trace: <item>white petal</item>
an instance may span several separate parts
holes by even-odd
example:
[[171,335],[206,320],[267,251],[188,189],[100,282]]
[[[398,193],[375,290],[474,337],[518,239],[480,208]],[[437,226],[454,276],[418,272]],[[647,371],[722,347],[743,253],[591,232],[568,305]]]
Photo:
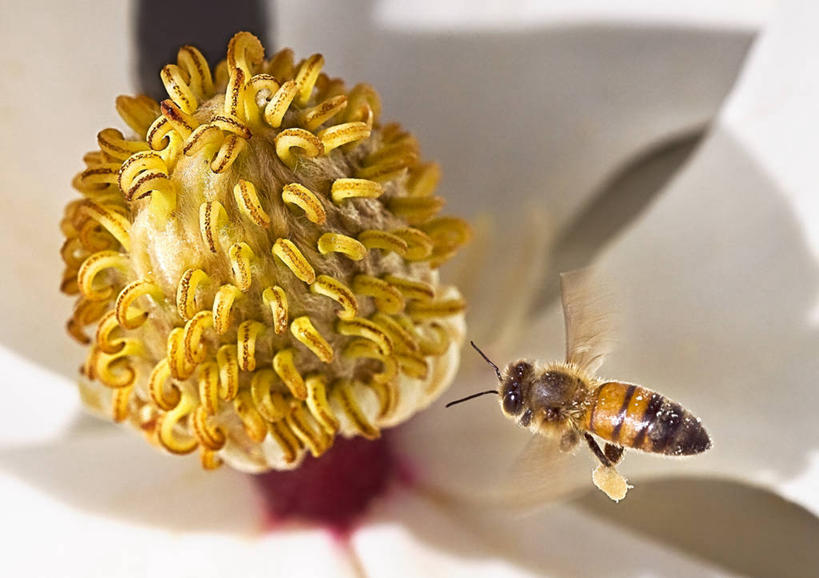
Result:
[[130,432],[119,432],[38,448],[22,448],[0,452],[0,509],[7,513],[0,524],[0,539],[15,546],[4,550],[3,567],[13,576],[272,576],[353,576],[354,572],[347,552],[326,531],[293,527],[267,528],[250,477],[225,469],[210,473],[202,471],[195,456],[185,459],[159,454]]
[[65,378],[52,372],[0,345],[0,366],[3,372],[3,416],[0,420],[0,449],[26,444],[41,443],[47,440],[53,440],[65,434],[72,422],[81,411],[77,388]]
[[492,516],[474,507],[459,509],[445,503],[410,492],[402,492],[382,502],[352,538],[352,546],[357,553],[366,575],[375,578],[391,576],[598,576],[605,575],[638,576],[712,576],[720,574],[715,567],[634,535],[570,506],[555,507],[537,516],[517,518],[506,515]]
[[[0,141],[0,157],[4,159],[2,198],[3,209],[0,213],[0,263],[0,344],[73,379],[83,356],[65,333],[65,322],[70,314],[72,300],[58,292],[63,266],[58,252],[63,240],[58,225],[66,202],[79,196],[71,187],[72,177],[83,168],[82,155],[96,148],[96,133],[107,126],[124,126],[117,118],[114,106],[115,95],[130,92],[128,46],[129,5],[113,2],[104,6],[39,3],[26,4],[0,20],[0,36],[3,40],[3,67],[10,79],[0,94],[0,108],[3,112],[3,137]],[[93,29],[93,34],[78,32]]]
[[[599,258],[601,272],[619,286],[622,309],[619,347],[602,371],[606,376],[645,384],[684,404],[702,419],[715,444],[707,454],[684,460],[666,460],[644,455],[629,456],[621,469],[634,483],[649,475],[712,475],[759,484],[778,491],[819,514],[819,444],[815,412],[819,399],[814,377],[819,373],[819,341],[815,322],[819,245],[819,213],[816,209],[815,160],[801,150],[811,148],[819,123],[813,104],[819,94],[819,65],[799,56],[809,47],[819,48],[809,23],[813,18],[796,9],[777,23],[777,30],[761,46],[729,112],[685,170],[634,227]],[[562,315],[556,306],[531,333],[524,353],[555,357],[561,353]],[[761,89],[773,85],[786,90]],[[795,58],[802,66],[790,65]]]
[[[372,84],[381,93],[385,118],[398,120],[418,137],[425,157],[440,162],[444,172],[440,190],[447,200],[447,211],[472,217],[486,212],[496,217],[501,231],[516,226],[517,213],[507,210],[533,196],[546,200],[551,227],[559,231],[598,191],[619,167],[657,144],[700,127],[712,119],[735,78],[765,6],[746,18],[688,19],[680,24],[670,2],[664,10],[650,9],[650,1],[627,13],[664,14],[645,27],[623,25],[602,2],[584,11],[597,17],[590,25],[577,18],[567,27],[547,9],[538,11],[535,3],[515,3],[528,27],[511,31],[506,19],[486,17],[491,26],[471,19],[482,9],[458,2],[435,2],[439,9],[405,20],[402,13],[417,10],[396,2],[361,2],[354,11],[333,1],[313,4],[278,2],[278,41],[299,53],[324,52],[330,74]],[[316,10],[335,23],[332,29],[314,26]],[[440,26],[427,22],[444,14]]]

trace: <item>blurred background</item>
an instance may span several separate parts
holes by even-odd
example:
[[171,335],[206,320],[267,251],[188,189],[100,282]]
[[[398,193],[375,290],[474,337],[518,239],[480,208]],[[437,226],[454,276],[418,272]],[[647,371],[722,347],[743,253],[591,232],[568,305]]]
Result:
[[[41,548],[33,521],[59,520],[67,531],[90,515],[101,524],[87,535],[105,535],[106,521],[181,533],[176,546],[189,553],[221,548],[222,541],[181,543],[200,521],[192,503],[167,506],[146,497],[128,506],[98,501],[101,475],[107,487],[121,483],[117,467],[105,468],[111,445],[88,442],[112,427],[83,415],[72,383],[83,353],[63,333],[71,301],[58,294],[61,210],[74,196],[69,184],[101,128],[123,126],[114,109],[115,95],[141,93],[163,98],[158,72],[184,43],[198,46],[213,64],[222,58],[228,39],[240,29],[260,37],[268,52],[291,46],[299,57],[322,52],[329,75],[374,85],[382,96],[384,120],[397,119],[418,137],[425,157],[441,163],[447,210],[480,224],[485,271],[472,272],[469,321],[478,339],[491,342],[502,289],[496,282],[528,258],[532,298],[518,314],[532,320],[507,353],[552,358],[562,355],[557,273],[593,263],[627,288],[622,342],[610,370],[685,401],[708,425],[718,449],[686,470],[636,459],[630,475],[647,479],[617,508],[596,492],[526,520],[472,520],[470,511],[449,512],[497,547],[499,534],[522,533],[514,549],[501,545],[489,558],[429,528],[436,524],[408,514],[405,525],[412,548],[391,550],[391,537],[357,543],[359,563],[342,567],[341,575],[389,575],[384,558],[417,555],[430,575],[705,575],[807,576],[819,573],[819,428],[815,421],[817,241],[819,237],[812,153],[819,122],[811,96],[819,96],[819,51],[806,24],[819,16],[807,3],[763,1],[501,2],[350,0],[242,2],[133,0],[117,3],[0,0],[0,116],[3,122],[0,153],[5,162],[0,217],[0,359],[8,384],[4,406],[15,414],[0,424],[0,466],[5,514],[0,534],[29,554]],[[498,418],[491,407],[455,432],[437,407],[408,427],[408,453],[424,453],[435,434],[468,441],[475,428]],[[84,567],[67,552],[72,542],[52,533],[64,575],[141,575],[148,567],[108,557]],[[430,478],[444,487],[458,484],[483,462],[453,444],[430,464]],[[121,468],[144,489],[175,470],[145,447],[132,448],[134,463]],[[230,519],[252,507],[225,503],[205,520],[208,534],[226,533],[225,548],[240,553]],[[535,255],[523,256],[525,221],[534,212],[542,216]],[[477,388],[467,367],[450,396]],[[47,566],[20,567],[16,556],[9,575],[36,575]],[[403,524],[401,514],[380,514],[375,525]],[[214,487],[229,492],[239,482],[224,476]],[[145,533],[134,541],[149,549],[157,536]],[[444,275],[464,275],[457,264]]]

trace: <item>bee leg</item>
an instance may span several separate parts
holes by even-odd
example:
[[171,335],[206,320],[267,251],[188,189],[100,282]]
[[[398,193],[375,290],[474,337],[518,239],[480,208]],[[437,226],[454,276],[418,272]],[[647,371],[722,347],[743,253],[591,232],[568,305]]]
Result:
[[603,466],[608,468],[613,466],[612,462],[603,452],[593,437],[588,433],[584,433],[584,437],[586,440],[591,450],[595,456],[601,463]]
[[624,448],[613,444],[606,443],[604,448],[604,452],[605,456],[609,459],[611,463],[616,465],[622,459]]

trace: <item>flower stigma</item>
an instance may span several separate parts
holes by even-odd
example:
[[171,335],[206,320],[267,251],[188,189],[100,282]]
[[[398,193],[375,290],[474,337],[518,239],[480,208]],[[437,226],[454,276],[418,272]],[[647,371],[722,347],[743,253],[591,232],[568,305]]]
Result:
[[[160,74],[169,98],[159,103],[146,96],[118,96],[115,106],[131,134],[110,127],[97,134],[98,149],[84,156],[86,167],[72,182],[82,197],[67,204],[61,226],[66,239],[61,251],[66,266],[60,289],[76,299],[67,331],[89,350],[81,370],[80,391],[86,406],[114,421],[132,424],[153,445],[175,455],[198,452],[204,469],[226,465],[251,473],[297,469],[310,453],[303,476],[258,478],[259,483],[281,491],[271,511],[278,514],[301,513],[320,520],[315,507],[337,522],[351,517],[344,508],[364,507],[366,494],[382,491],[393,463],[386,440],[368,444],[431,403],[450,385],[458,365],[464,333],[465,302],[457,288],[439,283],[438,269],[470,238],[469,226],[459,218],[438,215],[444,200],[435,194],[440,172],[436,163],[421,162],[418,141],[397,124],[380,123],[381,102],[374,88],[363,83],[350,87],[322,72],[324,60],[318,53],[298,62],[287,48],[266,59],[259,39],[243,31],[231,38],[225,59],[212,70],[196,47],[184,46]],[[328,483],[350,484],[331,507],[305,506],[296,489]],[[353,470],[375,473],[368,487],[361,475],[347,476]]]

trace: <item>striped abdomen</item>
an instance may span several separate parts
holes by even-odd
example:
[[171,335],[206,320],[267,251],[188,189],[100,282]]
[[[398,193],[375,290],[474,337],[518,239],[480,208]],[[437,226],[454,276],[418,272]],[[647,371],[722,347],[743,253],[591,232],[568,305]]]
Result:
[[679,404],[661,395],[634,384],[608,382],[599,387],[592,395],[583,425],[588,431],[613,444],[645,451],[670,455],[690,455],[702,452],[710,447],[710,438],[698,419]]

